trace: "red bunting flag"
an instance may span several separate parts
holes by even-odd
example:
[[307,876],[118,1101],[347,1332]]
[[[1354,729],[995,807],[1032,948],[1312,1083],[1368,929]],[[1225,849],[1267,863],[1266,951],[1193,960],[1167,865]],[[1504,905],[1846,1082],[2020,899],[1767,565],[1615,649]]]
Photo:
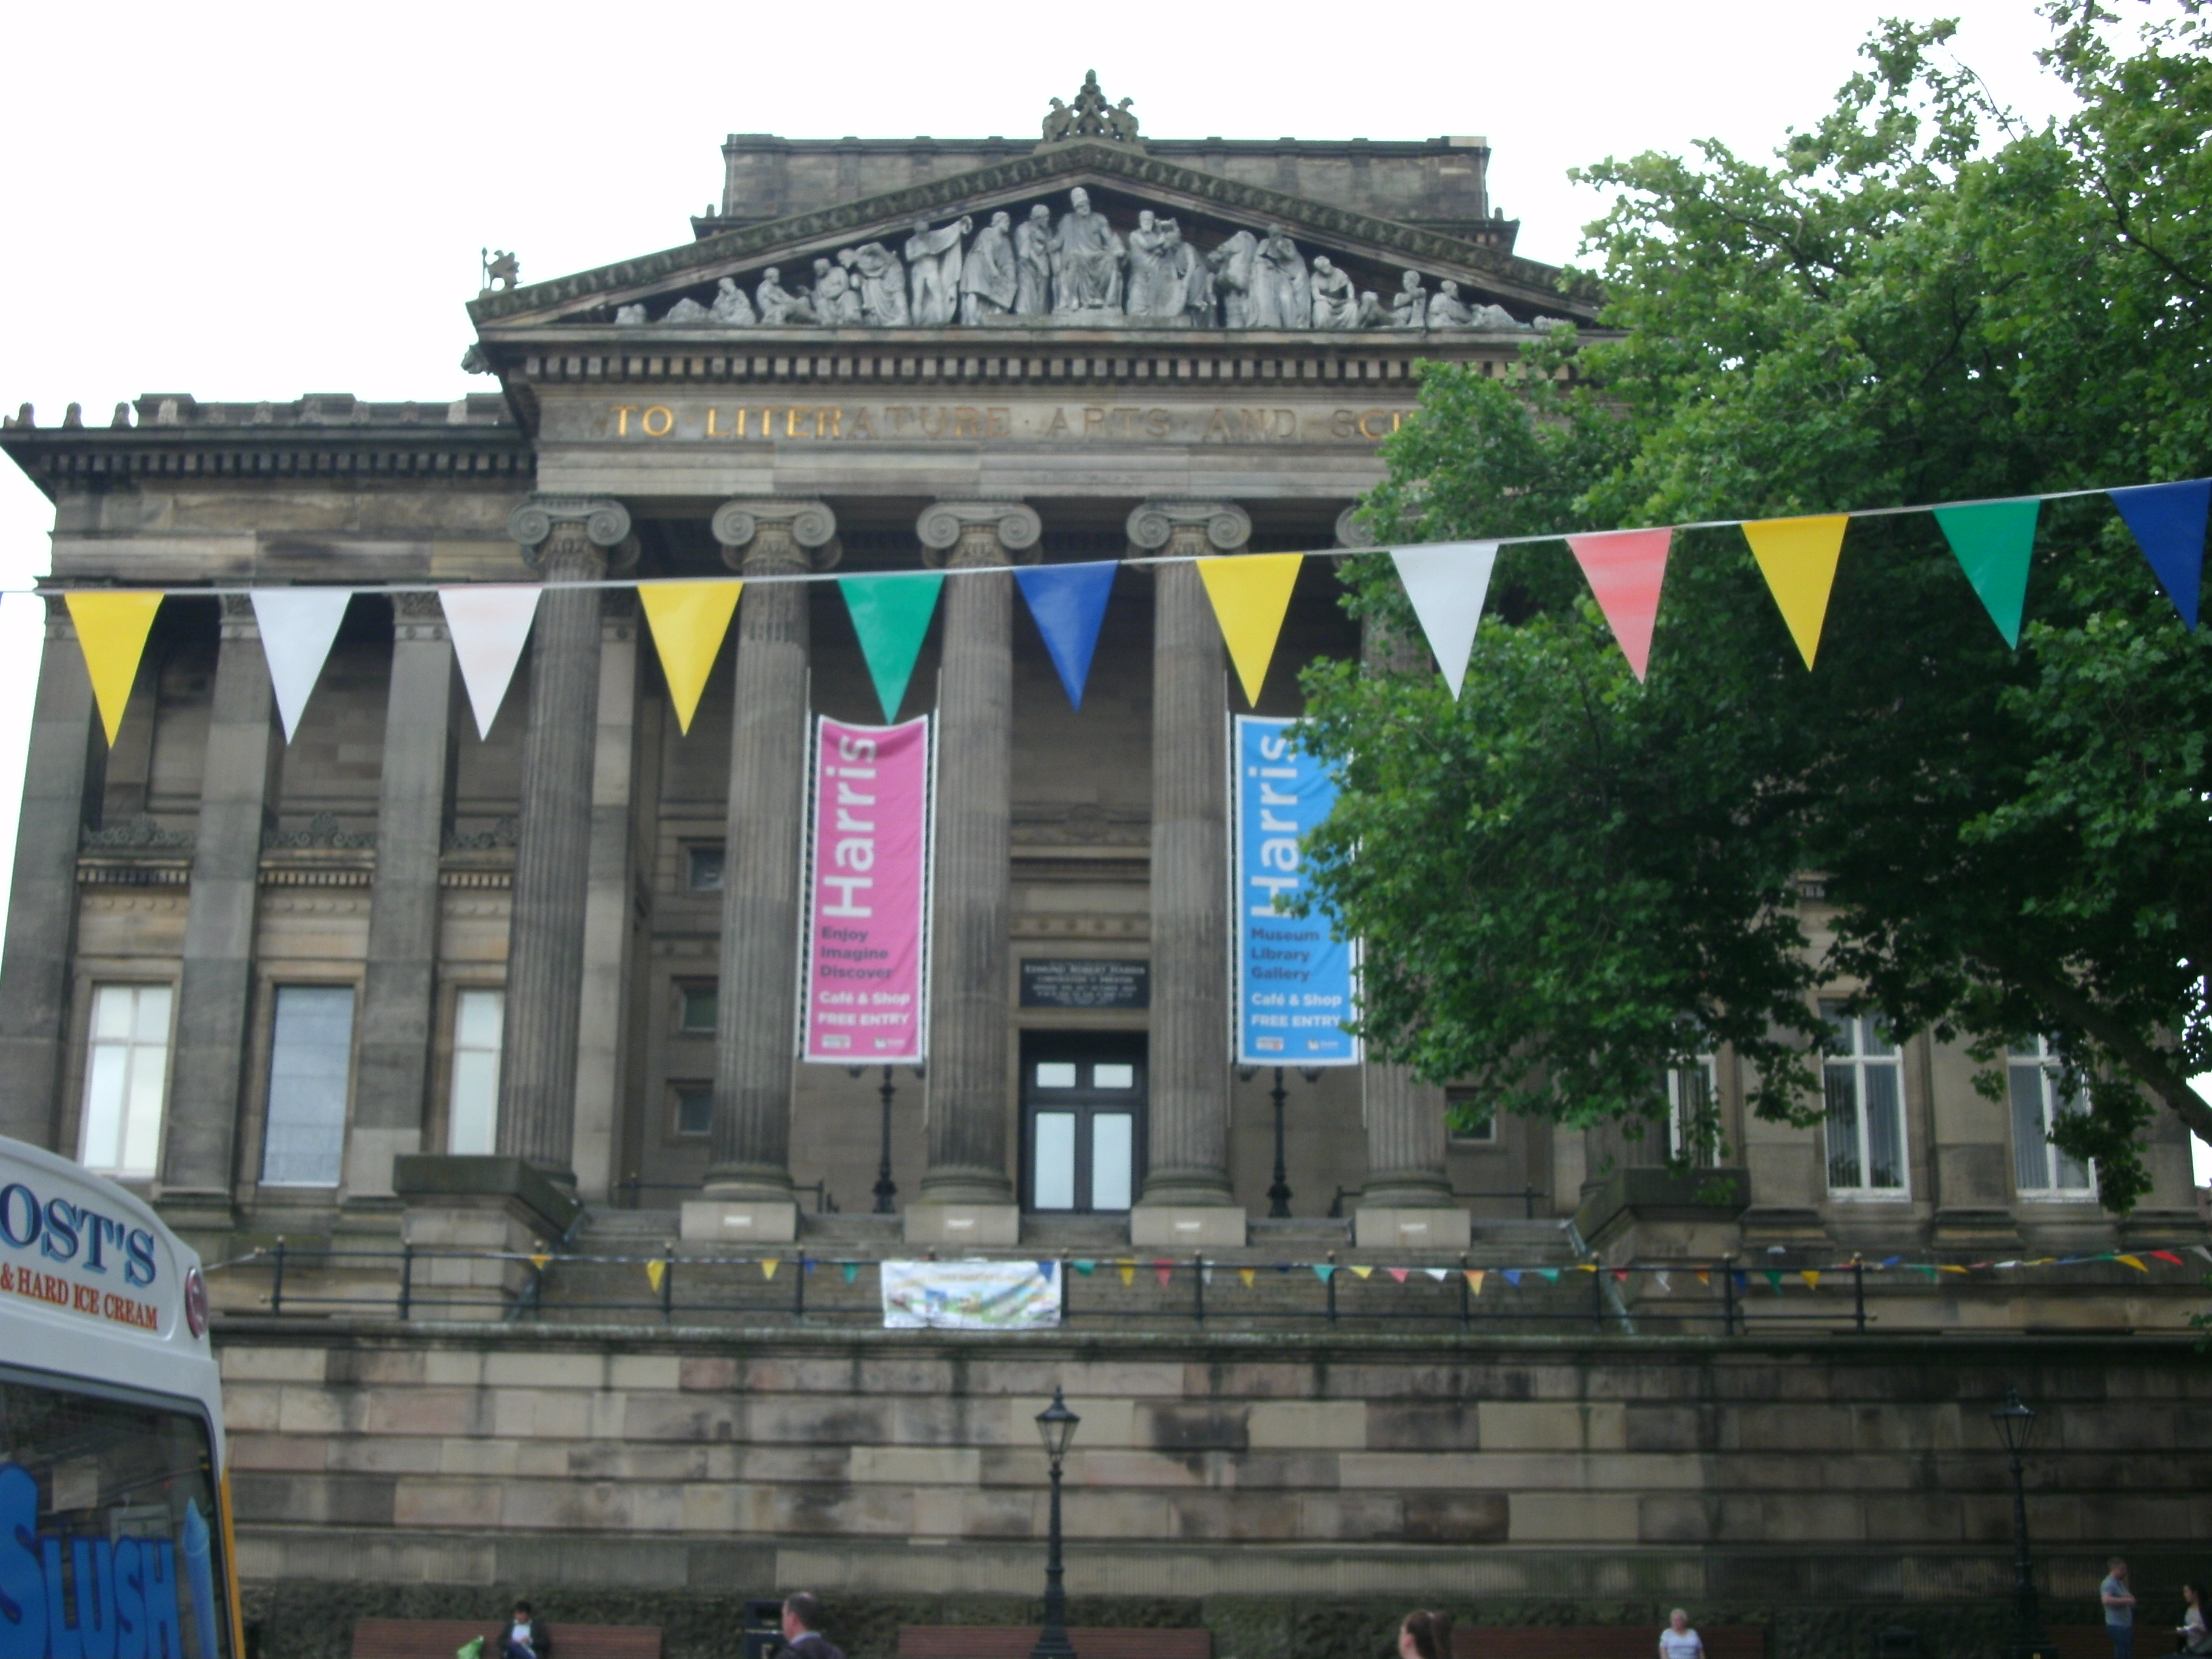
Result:
[[1401,1285],[1406,1283],[1409,1274],[1409,1269],[1403,1267],[1389,1267],[1385,1270],[1394,1280]]
[[1571,536],[1566,538],[1622,651],[1639,683],[1646,675],[1661,588],[1671,545],[1671,527]]
[[1155,1261],[1152,1263],[1160,1285],[1164,1288],[1170,1284],[1173,1264],[1171,1261],[1163,1259]]

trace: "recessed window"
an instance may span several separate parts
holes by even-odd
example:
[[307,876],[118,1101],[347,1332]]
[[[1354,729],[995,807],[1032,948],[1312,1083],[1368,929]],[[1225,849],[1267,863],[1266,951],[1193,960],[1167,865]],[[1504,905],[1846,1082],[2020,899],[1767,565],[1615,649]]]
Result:
[[1133,1065],[1122,1063],[1099,1063],[1093,1066],[1093,1087],[1103,1090],[1127,1090],[1135,1087],[1135,1069]]
[[1705,1054],[1695,1057],[1689,1066],[1670,1068],[1667,1073],[1668,1155],[1698,1167],[1712,1166],[1718,1158],[1715,1057]]
[[680,981],[677,988],[678,999],[678,1030],[684,1034],[713,1034],[716,1026],[717,982],[713,981]]
[[503,991],[473,988],[459,991],[456,996],[454,1039],[449,1100],[448,1152],[455,1154],[489,1154],[495,1150],[496,1112],[503,1020]]
[[144,1179],[155,1174],[160,1148],[173,992],[167,985],[102,985],[94,988],[88,1047],[80,1157],[86,1168],[106,1175]]
[[1450,1144],[1468,1146],[1495,1146],[1498,1139],[1495,1109],[1471,1089],[1447,1089],[1446,1093],[1448,1138]]
[[1037,1062],[1035,1070],[1035,1083],[1037,1087],[1053,1089],[1071,1089],[1077,1086],[1077,1066],[1075,1062],[1058,1061]]
[[350,987],[283,986],[276,987],[262,1182],[272,1186],[336,1187],[341,1175],[350,1069],[354,992]]
[[674,1134],[683,1137],[705,1137],[712,1132],[714,1097],[713,1085],[706,1082],[672,1083],[671,1091]]
[[719,892],[724,889],[725,848],[722,843],[691,845],[685,849],[685,878],[688,890],[694,892]]
[[2059,1091],[2060,1060],[2045,1038],[2039,1037],[2028,1043],[2011,1045],[2008,1067],[2013,1126],[2016,1187],[2021,1193],[2065,1198],[2087,1198],[2094,1194],[2092,1170],[2049,1143],[2048,1135],[2058,1117],[2084,1109],[2078,1093],[2062,1095]]
[[1824,1067],[1828,1184],[1831,1193],[1848,1196],[1904,1197],[1907,1192],[1900,1054],[1871,1015],[1847,1015],[1839,1003],[1822,1002],[1821,1008],[1844,1052],[1829,1060]]

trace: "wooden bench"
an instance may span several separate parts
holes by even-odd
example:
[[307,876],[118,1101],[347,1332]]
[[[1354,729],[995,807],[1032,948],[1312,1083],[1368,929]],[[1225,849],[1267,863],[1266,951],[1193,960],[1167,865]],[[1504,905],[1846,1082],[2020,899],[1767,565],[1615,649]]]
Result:
[[[1453,1659],[1656,1659],[1659,1626],[1498,1626],[1458,1625],[1452,1632]],[[1695,1625],[1709,1659],[1767,1659],[1765,1626],[1707,1626]]]
[[[349,1659],[453,1659],[457,1650],[476,1637],[485,1639],[484,1659],[497,1659],[497,1643],[507,1626],[504,1617],[495,1616],[480,1620],[357,1619],[354,1629]],[[659,1627],[556,1624],[542,1620],[539,1625],[549,1647],[548,1659],[660,1659],[663,1638]]]
[[[1027,1659],[1041,1636],[1039,1626],[901,1626],[897,1635],[897,1659]],[[1212,1659],[1211,1632],[1205,1628],[1071,1628],[1067,1633],[1079,1659]]]

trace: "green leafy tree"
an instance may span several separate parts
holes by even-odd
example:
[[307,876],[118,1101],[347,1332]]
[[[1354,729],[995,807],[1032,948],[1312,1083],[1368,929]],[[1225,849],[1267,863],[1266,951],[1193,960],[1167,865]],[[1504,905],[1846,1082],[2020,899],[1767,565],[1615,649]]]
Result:
[[[2187,1080],[2212,1066],[2212,638],[2186,630],[2106,500],[2091,493],[2044,507],[2021,648],[2008,647],[1926,514],[1858,518],[1850,526],[1814,672],[1808,673],[1736,529],[1678,532],[1647,684],[1633,680],[1560,543],[1506,548],[1459,703],[1434,676],[1395,677],[1328,663],[1310,672],[1310,746],[1345,770],[1340,807],[1311,843],[1315,894],[1365,946],[1364,1036],[1431,1079],[1478,1079],[1505,1109],[1577,1122],[1656,1117],[1660,1071],[1719,1041],[1748,1060],[1753,1109],[1767,1118],[1814,1121],[1828,1033],[1813,996],[1838,984],[1902,1033],[1925,1029],[1994,1061],[2007,1041],[2049,1034],[2084,1105],[2053,1136],[2069,1153],[2098,1160],[2106,1204],[2125,1210],[2148,1186],[2138,1142],[2156,1100],[2212,1140],[2212,1113]],[[2057,0],[2045,64],[2080,99],[2070,119],[2028,131],[1946,52],[1952,26],[1885,25],[1828,116],[1759,164],[1707,143],[1696,161],[1650,154],[1588,170],[1616,199],[1588,238],[1609,295],[1601,337],[1547,336],[1511,380],[1432,365],[1366,514],[1389,539],[1425,541],[1805,514],[2078,489],[2212,474],[2212,66],[2196,0],[2155,15],[2120,46],[2117,18],[2086,0]],[[1387,636],[1419,637],[1386,560],[1347,561],[1348,605]],[[1831,908],[1802,901],[1804,873],[1819,873]]]

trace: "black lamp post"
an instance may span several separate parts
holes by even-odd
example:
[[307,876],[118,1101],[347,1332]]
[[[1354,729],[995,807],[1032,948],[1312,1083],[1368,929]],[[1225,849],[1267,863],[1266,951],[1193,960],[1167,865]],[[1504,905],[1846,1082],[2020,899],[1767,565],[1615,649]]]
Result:
[[[1289,1218],[1291,1214],[1290,1205],[1293,1194],[1287,1182],[1285,1131],[1285,1112],[1286,1099],[1284,1066],[1273,1067],[1273,1085],[1269,1096],[1273,1108],[1273,1178],[1268,1192],[1270,1218]],[[1318,1082],[1321,1073],[1318,1068],[1300,1067],[1300,1076],[1310,1084]],[[1239,1080],[1249,1082],[1256,1075],[1257,1067],[1241,1068]]]
[[2011,1659],[2041,1659],[2050,1650],[2040,1625],[2032,1570],[2025,1502],[2022,1455],[2032,1442],[2037,1414],[2020,1400],[2016,1387],[2008,1385],[2006,1402],[1990,1414],[2008,1453],[2014,1496],[2015,1632],[2010,1650]]
[[1063,1579],[1061,1515],[1061,1487],[1063,1461],[1080,1419],[1067,1409],[1057,1385],[1051,1404],[1035,1419],[1049,1462],[1050,1493],[1048,1560],[1042,1627],[1030,1659],[1076,1659],[1066,1626],[1066,1599]]
[[[896,1212],[894,1200],[898,1191],[891,1176],[891,1149],[892,1115],[895,1093],[892,1066],[886,1065],[882,1067],[882,1080],[878,1088],[881,1107],[878,1174],[873,1189],[875,1214],[890,1215]],[[857,1079],[866,1074],[864,1066],[848,1066],[848,1075]],[[923,1075],[921,1067],[915,1067],[916,1077]]]

